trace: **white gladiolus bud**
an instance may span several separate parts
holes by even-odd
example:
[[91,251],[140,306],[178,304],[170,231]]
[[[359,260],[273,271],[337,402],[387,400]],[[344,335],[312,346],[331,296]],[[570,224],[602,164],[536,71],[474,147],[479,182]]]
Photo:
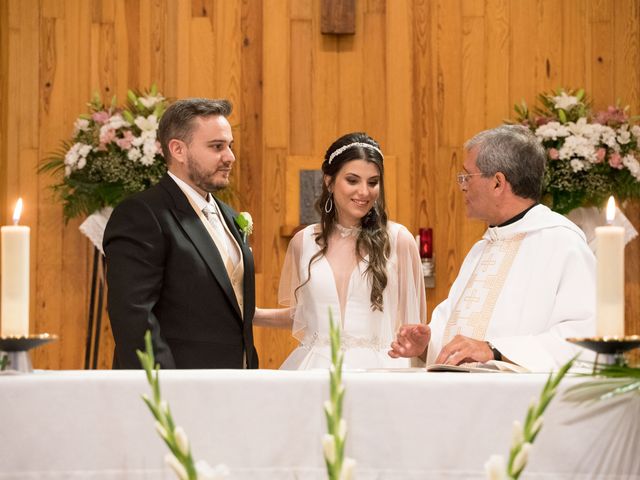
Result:
[[520,450],[515,457],[512,465],[512,469],[510,473],[514,474],[518,472],[524,468],[528,460],[529,453],[532,447],[531,443],[526,442],[522,446]]
[[226,465],[222,464],[217,465],[212,468],[206,461],[200,460],[195,465],[198,480],[221,480],[228,477],[230,473],[229,469]]
[[336,457],[336,449],[335,440],[333,436],[329,434],[325,434],[322,439],[322,444],[325,458],[329,464],[334,464]]
[[352,480],[354,477],[354,473],[356,462],[353,458],[346,457],[343,462],[340,474],[339,480]]
[[541,415],[534,423],[531,429],[531,433],[532,435],[536,435],[538,433],[542,426],[543,422],[543,418]]
[[166,440],[168,438],[168,434],[166,430],[163,425],[159,423],[161,422],[156,421],[155,423],[155,427],[157,431],[162,438]]
[[328,415],[332,415],[333,413],[333,408],[331,403],[329,402],[331,401],[325,401],[324,404],[324,408],[326,412]]
[[341,419],[339,423],[338,432],[339,438],[343,441],[345,437],[347,432],[347,425],[345,420]]
[[489,459],[484,465],[485,469],[485,473],[488,480],[507,480],[506,463],[504,457],[501,455],[492,455]]
[[521,424],[518,420],[513,422],[512,437],[512,445],[515,446],[522,444],[524,440],[523,429]]
[[189,478],[188,474],[185,468],[178,460],[173,454],[169,453],[165,455],[165,463],[173,470],[180,480],[188,480]]
[[177,446],[181,453],[186,456],[189,452],[189,441],[185,431],[182,427],[176,426],[174,430],[174,434]]

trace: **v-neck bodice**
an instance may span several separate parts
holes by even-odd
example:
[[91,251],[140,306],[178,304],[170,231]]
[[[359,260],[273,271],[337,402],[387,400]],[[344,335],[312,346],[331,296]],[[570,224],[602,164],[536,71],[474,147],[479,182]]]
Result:
[[383,293],[384,311],[372,310],[370,297],[371,291],[371,280],[366,272],[368,256],[359,261],[355,254],[355,239],[331,237],[327,255],[316,257],[309,267],[312,257],[321,250],[315,240],[314,225],[301,232],[302,240],[295,267],[298,280],[295,285],[304,285],[295,292],[296,299],[294,325],[305,325],[293,335],[301,341],[301,345],[285,362],[281,368],[299,369],[327,367],[330,363],[329,336],[329,309],[333,313],[334,321],[342,326],[342,345],[345,352],[345,368],[376,368],[409,366],[408,359],[391,359],[386,353],[398,327],[398,283],[397,254],[393,244],[398,231],[390,228],[390,235],[393,239],[390,258],[387,262],[387,274],[391,281]]

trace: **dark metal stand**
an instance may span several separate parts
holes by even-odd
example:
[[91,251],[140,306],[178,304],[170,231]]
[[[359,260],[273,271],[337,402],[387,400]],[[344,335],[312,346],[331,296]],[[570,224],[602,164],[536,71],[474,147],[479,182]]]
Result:
[[99,350],[100,336],[102,315],[104,294],[105,282],[104,274],[105,270],[105,258],[97,248],[94,248],[94,253],[92,269],[91,282],[90,300],[88,316],[88,323],[85,354],[84,369],[97,369],[97,365]]
[[25,337],[0,337],[0,371],[7,373],[30,373],[33,371],[30,357],[29,350],[38,346],[57,340],[58,336],[47,334],[38,334]]

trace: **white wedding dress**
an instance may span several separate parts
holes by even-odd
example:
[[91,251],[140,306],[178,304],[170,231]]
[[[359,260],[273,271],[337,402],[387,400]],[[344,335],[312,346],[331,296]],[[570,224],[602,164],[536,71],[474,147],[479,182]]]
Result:
[[410,366],[410,359],[393,359],[387,354],[398,327],[403,324],[426,322],[426,305],[424,284],[418,251],[413,237],[403,225],[389,222],[387,227],[391,246],[390,257],[387,262],[387,286],[383,293],[384,311],[372,310],[370,296],[371,284],[365,272],[368,256],[358,263],[354,252],[357,233],[344,229],[332,232],[327,255],[319,257],[311,264],[311,280],[295,291],[308,277],[310,259],[320,249],[314,239],[319,225],[312,225],[297,233],[289,245],[280,282],[279,300],[282,305],[293,307],[293,335],[301,343],[282,364],[281,369],[303,369],[326,368],[331,364],[329,333],[329,309],[333,314],[334,322],[340,324],[342,345],[345,354],[343,366],[344,370],[380,368],[401,368]]

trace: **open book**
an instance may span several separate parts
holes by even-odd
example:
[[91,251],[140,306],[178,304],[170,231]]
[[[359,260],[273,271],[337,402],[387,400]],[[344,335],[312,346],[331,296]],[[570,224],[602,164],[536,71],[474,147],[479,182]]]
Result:
[[427,371],[432,372],[455,372],[478,373],[529,373],[529,370],[521,366],[507,362],[492,360],[486,363],[479,363],[477,362],[458,365],[432,364],[427,366]]

